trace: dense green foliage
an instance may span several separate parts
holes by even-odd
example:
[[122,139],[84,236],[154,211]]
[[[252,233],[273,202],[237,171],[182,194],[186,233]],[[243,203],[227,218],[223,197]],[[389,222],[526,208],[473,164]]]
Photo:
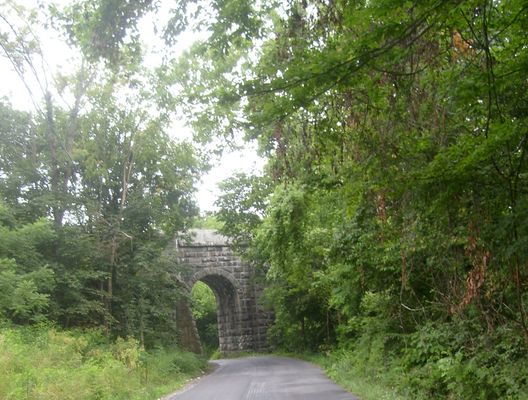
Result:
[[[162,241],[186,226],[195,211],[189,196],[200,165],[189,145],[172,143],[165,134],[172,112],[186,113],[197,139],[225,144],[237,133],[257,141],[268,162],[263,176],[236,175],[224,183],[217,219],[255,267],[267,269],[267,302],[277,317],[269,336],[274,346],[291,350],[335,351],[331,374],[345,381],[350,373],[378,378],[412,398],[445,399],[520,399],[528,397],[528,314],[528,80],[528,8],[525,0],[405,1],[401,0],[271,1],[178,1],[163,33],[169,47],[186,28],[206,33],[179,61],[166,56],[155,72],[142,68],[138,27],[142,16],[160,6],[158,1],[80,0],[64,11],[50,9],[53,22],[67,30],[71,44],[82,50],[87,60],[73,77],[63,77],[55,93],[45,86],[35,116],[13,110],[5,101],[0,107],[1,259],[1,312],[15,323],[27,324],[47,318],[65,325],[103,325],[116,334],[133,334],[151,345],[173,333],[169,307],[177,293],[166,278],[171,266],[162,260]],[[0,34],[1,47],[20,75],[40,50],[29,30]],[[52,95],[64,91],[75,100],[70,108],[60,108]]]
[[[5,147],[13,143],[12,148],[2,154],[2,190],[0,232],[0,243],[2,300],[0,307],[11,320],[18,323],[32,322],[45,318],[58,322],[64,326],[91,326],[103,324],[110,330],[121,335],[133,334],[152,344],[166,333],[168,339],[177,332],[170,316],[179,292],[169,273],[176,267],[163,260],[162,252],[176,231],[183,230],[196,211],[190,199],[193,184],[195,163],[190,145],[174,143],[154,125],[138,131],[126,121],[119,121],[119,114],[101,116],[87,115],[79,121],[81,131],[77,132],[71,151],[71,159],[63,163],[61,190],[53,186],[54,172],[45,170],[51,163],[47,157],[56,150],[46,147],[47,135],[38,133],[40,121],[29,119],[28,123],[37,125],[26,133],[27,146],[20,146],[12,138],[12,130],[2,129]],[[111,132],[115,122],[125,124]],[[10,112],[4,104],[4,114]]]
[[[34,107],[33,112],[15,110],[5,98],[0,100],[0,317],[18,324],[29,324],[46,320],[64,327],[103,327],[110,337],[135,337],[146,347],[177,343],[178,331],[174,316],[174,303],[180,299],[181,291],[171,275],[178,266],[164,257],[164,251],[176,233],[186,231],[198,211],[193,198],[194,187],[204,166],[203,160],[191,143],[172,138],[170,113],[161,107],[163,94],[156,91],[160,83],[153,70],[143,66],[138,58],[120,59],[119,68],[105,68],[93,54],[84,56],[89,44],[84,31],[71,28],[83,18],[69,8],[64,11],[50,5],[33,10],[10,1],[0,4],[0,16],[3,22],[0,37],[0,49],[29,91]],[[45,69],[48,64],[36,34],[45,25],[66,41],[64,27],[70,36],[68,75]],[[109,40],[104,55],[113,50]],[[78,11],[79,4],[71,6]]]
[[340,348],[346,353],[338,362],[354,371],[375,369],[378,374],[401,376],[398,383],[414,398],[526,398],[528,387],[525,368],[528,343],[528,230],[528,120],[527,45],[528,9],[525,1],[327,1],[266,2],[251,5],[245,0],[233,0],[210,7],[209,39],[195,46],[185,59],[173,64],[173,82],[185,89],[180,99],[194,105],[193,118],[195,127],[224,137],[237,130],[259,141],[261,152],[269,158],[264,177],[237,176],[227,181],[219,203],[223,232],[249,245],[244,254],[259,267],[267,268],[267,299],[277,318],[270,337],[276,346],[292,350]]
[[[129,29],[125,26],[118,36],[111,33],[115,23],[139,16],[134,7],[149,9],[149,2],[124,4],[86,4],[74,3],[63,10],[44,2],[36,11],[10,0],[0,3],[0,53],[11,65],[28,91],[33,105],[33,112],[15,110],[7,99],[0,99],[0,322],[0,399],[155,399],[174,390],[205,370],[205,360],[177,349],[179,331],[175,315],[175,305],[184,295],[174,276],[177,265],[163,253],[174,236],[190,227],[198,211],[193,198],[194,187],[204,166],[203,159],[192,143],[173,139],[170,112],[163,107],[163,93],[157,91],[160,83],[154,71],[142,65],[137,42],[129,41]],[[65,41],[68,34],[70,54],[64,54],[64,62],[70,63],[66,74],[51,70],[38,37],[43,25]],[[106,14],[114,12],[120,15],[108,19]],[[109,58],[107,63],[98,62],[100,57]]]
[[78,331],[63,332],[46,326],[35,326],[22,328],[3,327],[0,334],[0,368],[3,372],[0,376],[0,398],[7,400],[12,399],[35,399],[42,398],[57,400],[75,399],[98,400],[135,399],[139,400],[156,399],[182,386],[189,378],[204,372],[207,366],[205,361],[192,354],[173,348],[159,348],[146,352],[134,338],[120,339],[113,343],[109,342],[103,332],[94,330],[82,332]]
[[217,305],[215,295],[209,286],[202,282],[198,281],[193,287],[191,291],[191,307],[202,346],[205,354],[211,354],[218,350],[219,346],[219,340],[217,318]]

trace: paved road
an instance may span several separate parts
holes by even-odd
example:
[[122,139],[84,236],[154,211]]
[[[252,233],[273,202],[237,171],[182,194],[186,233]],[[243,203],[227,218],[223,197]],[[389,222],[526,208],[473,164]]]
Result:
[[262,356],[258,357],[250,357],[228,360],[219,360],[214,362],[219,366],[214,372],[199,380],[196,384],[186,391],[169,396],[165,400],[359,400],[328,379],[319,368],[309,363],[292,359],[273,356]]

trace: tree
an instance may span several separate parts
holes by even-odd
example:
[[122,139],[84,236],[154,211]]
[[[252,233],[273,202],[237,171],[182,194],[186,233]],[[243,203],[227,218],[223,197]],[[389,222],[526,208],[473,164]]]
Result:
[[[262,152],[269,156],[267,173],[274,189],[263,212],[263,222],[253,227],[247,236],[257,261],[269,264],[268,291],[277,312],[276,331],[286,347],[298,346],[303,317],[319,332],[326,324],[344,346],[375,349],[386,358],[398,353],[407,336],[427,341],[430,324],[442,326],[433,332],[446,335],[449,343],[464,347],[459,363],[461,370],[476,362],[479,347],[455,337],[470,332],[468,324],[497,346],[500,341],[512,343],[500,326],[508,325],[522,343],[511,346],[522,349],[526,342],[526,295],[525,212],[526,122],[519,112],[525,105],[525,82],[519,73],[526,67],[526,41],[521,32],[526,22],[526,6],[521,2],[399,2],[382,0],[371,2],[291,2],[277,14],[261,14],[270,30],[254,44],[255,54],[239,49],[239,65],[250,65],[250,71],[234,67],[231,73],[238,78],[231,105],[245,122],[245,135],[258,139]],[[458,389],[431,391],[431,396],[445,397],[455,393],[477,393],[478,388],[457,382]],[[234,198],[224,211],[248,208]],[[422,372],[434,367],[424,356],[418,364]],[[224,60],[208,64],[224,74]],[[216,84],[209,73],[203,76],[201,85]],[[486,388],[489,398],[508,389]],[[454,374],[440,379],[437,388],[446,386]],[[312,342],[323,343],[323,335],[312,335]],[[249,191],[243,184],[231,192]],[[327,312],[314,311],[312,304]]]
[[[37,114],[14,111],[8,103],[1,103],[0,144],[3,150],[0,162],[3,198],[14,216],[6,219],[6,232],[22,224],[36,234],[42,222],[51,219],[55,222],[45,246],[18,255],[21,244],[6,240],[4,261],[6,293],[21,292],[18,318],[11,310],[14,306],[8,304],[2,307],[7,317],[19,322],[34,320],[33,314],[56,321],[65,326],[82,326],[105,325],[109,334],[136,335],[145,346],[173,340],[177,333],[171,310],[181,293],[171,278],[175,266],[163,258],[163,250],[176,233],[188,229],[197,211],[192,195],[195,184],[204,165],[191,143],[174,141],[169,135],[170,116],[167,110],[156,110],[156,105],[162,102],[155,74],[142,67],[138,58],[130,59],[118,68],[105,68],[93,57],[88,57],[71,76],[55,76],[45,69],[42,73],[34,67],[43,56],[34,34],[38,18],[47,18],[61,28],[66,14],[52,6],[47,16],[9,2],[0,9],[1,15],[31,16],[17,25],[11,23],[2,38],[2,49],[30,90],[25,70],[26,66],[34,78],[46,84],[40,87],[41,97],[32,92]],[[43,267],[53,275],[53,283],[43,288],[17,270],[27,263],[22,260],[30,256],[42,261]],[[62,95],[73,98],[73,105],[64,107],[55,100]],[[74,44],[86,45],[82,37]],[[31,261],[35,271],[39,263]],[[83,32],[72,30],[72,36]]]
[[55,241],[54,233],[50,224],[44,220],[40,220],[33,223],[19,224],[11,211],[4,203],[0,201],[0,239],[1,243],[0,248],[0,311],[4,318],[8,318],[18,323],[25,323],[34,322],[44,319],[50,307],[50,295],[55,288],[55,281],[54,272],[48,264],[50,260],[43,253],[45,248]]
[[255,229],[261,224],[263,215],[270,189],[268,181],[265,177],[249,176],[241,172],[222,182],[220,186],[223,193],[215,203],[220,209],[216,217],[224,224],[219,231],[234,239],[234,244],[241,249],[249,244],[253,238]]

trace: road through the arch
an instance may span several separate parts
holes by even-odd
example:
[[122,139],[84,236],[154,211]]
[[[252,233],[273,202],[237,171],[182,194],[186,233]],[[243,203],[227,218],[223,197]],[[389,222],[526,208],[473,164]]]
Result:
[[217,368],[213,373],[204,377],[186,391],[169,396],[164,400],[359,400],[329,380],[319,368],[309,363],[289,358],[270,356],[261,356],[259,357],[248,357],[236,359],[215,361]]

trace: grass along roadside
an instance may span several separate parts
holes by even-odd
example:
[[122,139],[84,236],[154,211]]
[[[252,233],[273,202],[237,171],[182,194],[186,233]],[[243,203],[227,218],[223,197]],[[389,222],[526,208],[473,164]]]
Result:
[[114,342],[109,342],[100,331],[61,331],[48,327],[0,327],[0,398],[7,400],[32,399],[67,400],[71,399],[86,400],[117,400],[121,399],[142,400],[155,399],[179,389],[191,379],[204,373],[207,368],[207,362],[193,354],[174,348],[160,348],[150,351],[144,351],[136,339],[118,339]]

